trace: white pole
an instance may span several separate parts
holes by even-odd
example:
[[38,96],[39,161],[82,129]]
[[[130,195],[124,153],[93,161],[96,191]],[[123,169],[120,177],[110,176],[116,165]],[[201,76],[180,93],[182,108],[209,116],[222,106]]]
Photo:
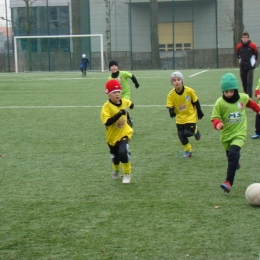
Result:
[[17,39],[16,38],[18,37],[14,37],[14,49],[15,53],[14,51],[15,57],[15,72],[18,73],[18,69],[17,58]]
[[101,53],[101,71],[104,72],[104,66],[103,51],[103,36],[101,33],[100,38],[101,49],[100,47]]

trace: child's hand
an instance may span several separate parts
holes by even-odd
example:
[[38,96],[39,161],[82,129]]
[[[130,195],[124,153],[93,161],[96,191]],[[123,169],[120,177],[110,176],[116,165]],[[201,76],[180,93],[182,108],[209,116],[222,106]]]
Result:
[[127,111],[126,109],[122,109],[118,112],[122,115],[126,115]]
[[[223,129],[223,123],[218,123],[216,127],[217,130],[219,130]],[[260,113],[260,112],[259,111],[259,113]]]
[[256,96],[259,101],[260,99],[260,94]]

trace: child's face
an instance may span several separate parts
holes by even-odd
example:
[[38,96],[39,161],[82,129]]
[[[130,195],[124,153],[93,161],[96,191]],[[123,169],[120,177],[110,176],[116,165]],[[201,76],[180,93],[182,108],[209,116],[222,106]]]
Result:
[[229,91],[225,91],[223,92],[225,97],[227,98],[231,98],[234,94],[234,90],[227,90]]
[[122,91],[116,91],[112,92],[109,96],[110,100],[114,103],[116,104],[120,104],[121,92]]
[[180,78],[174,77],[172,80],[172,84],[175,88],[177,92],[181,92],[183,87],[183,83],[181,79]]
[[111,73],[116,73],[118,70],[118,66],[114,65],[113,64],[110,68]]

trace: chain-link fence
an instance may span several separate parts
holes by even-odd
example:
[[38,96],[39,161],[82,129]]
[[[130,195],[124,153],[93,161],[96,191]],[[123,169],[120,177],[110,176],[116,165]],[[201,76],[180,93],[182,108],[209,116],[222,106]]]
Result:
[[[234,16],[235,0],[228,1],[224,0],[192,0],[188,1],[176,0],[81,0],[76,1],[62,0],[38,0],[34,1],[10,0],[11,15],[9,25],[12,25],[13,34],[8,41],[10,47],[0,53],[1,58],[0,71],[15,71],[15,61],[13,43],[14,36],[80,35],[85,34],[103,34],[103,50],[100,54],[100,44],[91,38],[73,39],[69,38],[52,38],[20,39],[17,46],[18,71],[66,71],[79,69],[79,63],[82,53],[86,53],[90,60],[90,70],[100,70],[102,63],[101,55],[106,69],[109,59],[116,59],[124,69],[140,70],[151,69],[176,69],[233,67],[234,47],[233,32],[235,27]],[[260,34],[257,27],[260,21],[258,13],[260,5],[260,0],[244,0],[243,11],[244,30],[248,31],[252,40],[260,47]],[[28,7],[24,4],[28,2]]]

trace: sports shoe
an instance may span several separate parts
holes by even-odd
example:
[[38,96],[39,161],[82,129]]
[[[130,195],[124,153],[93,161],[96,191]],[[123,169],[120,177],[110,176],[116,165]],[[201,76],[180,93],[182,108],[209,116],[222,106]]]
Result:
[[196,134],[195,132],[194,136],[196,140],[200,140],[201,136],[201,134],[199,130],[197,124],[196,126],[196,130],[197,128]]
[[191,157],[192,153],[193,152],[185,151],[183,155],[183,158],[186,158]]
[[119,171],[115,170],[114,170],[112,174],[112,179],[116,180],[120,178],[119,173]]
[[131,181],[131,174],[124,174],[123,177],[122,183],[125,184],[129,184]]
[[251,136],[252,139],[256,139],[260,137],[260,135],[256,134],[255,134]]
[[225,181],[225,182],[220,185],[220,186],[224,191],[225,192],[229,193],[231,190],[231,186],[229,182],[227,181]]
[[239,170],[241,168],[241,164],[238,162],[236,170]]

